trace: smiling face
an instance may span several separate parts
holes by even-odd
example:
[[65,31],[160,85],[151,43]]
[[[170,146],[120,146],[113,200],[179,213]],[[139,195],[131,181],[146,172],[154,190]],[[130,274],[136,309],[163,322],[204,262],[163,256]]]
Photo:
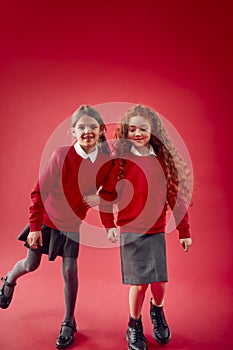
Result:
[[152,131],[151,125],[147,118],[143,117],[144,116],[136,115],[138,116],[133,116],[129,119],[128,132],[127,138],[131,141],[135,148],[142,152],[143,148],[145,149],[145,146],[148,150],[149,146],[149,143],[151,135],[151,131]]
[[89,153],[93,151],[96,146],[97,142],[99,138],[102,133],[101,128],[99,124],[96,120],[96,119],[89,116],[89,115],[85,114],[78,120],[75,126],[71,128],[72,136],[78,141],[80,145],[86,153]]

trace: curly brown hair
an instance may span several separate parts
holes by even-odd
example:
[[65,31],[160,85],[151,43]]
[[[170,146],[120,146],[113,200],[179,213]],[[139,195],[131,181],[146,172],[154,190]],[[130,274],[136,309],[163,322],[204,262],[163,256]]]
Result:
[[124,155],[130,151],[132,144],[128,139],[128,134],[130,118],[134,116],[141,116],[145,118],[150,122],[152,130],[150,140],[149,142],[153,148],[164,169],[167,182],[167,194],[170,203],[174,208],[179,193],[179,197],[183,199],[188,206],[191,202],[193,183],[192,172],[188,167],[174,146],[167,132],[159,115],[154,110],[149,107],[141,105],[136,105],[128,110],[122,120],[121,120],[119,128],[116,129],[115,134],[116,142],[114,145],[115,153],[116,157],[120,158],[120,169],[119,178],[123,177],[125,160]]

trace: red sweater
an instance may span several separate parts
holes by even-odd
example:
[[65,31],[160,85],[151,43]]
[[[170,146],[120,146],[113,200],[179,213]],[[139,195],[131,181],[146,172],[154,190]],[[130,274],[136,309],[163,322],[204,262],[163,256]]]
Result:
[[94,195],[107,178],[113,162],[110,160],[109,156],[99,151],[94,164],[88,159],[84,159],[78,155],[73,146],[66,146],[56,150],[53,154],[47,167],[31,192],[31,196],[32,202],[29,208],[30,216],[29,215],[30,231],[36,231],[41,230],[41,225],[44,224],[50,227],[58,229],[62,231],[78,232],[81,222],[85,218],[88,207],[83,204],[82,200],[84,195]]
[[116,224],[120,227],[120,233],[129,232],[153,234],[154,233],[165,232],[166,222],[166,216],[168,205],[173,209],[173,213],[180,238],[190,238],[188,214],[186,209],[181,201],[177,202],[174,209],[167,195],[167,191],[166,180],[163,169],[160,162],[156,156],[138,156],[131,153],[126,155],[126,160],[124,167],[123,179],[119,181],[117,179],[119,172],[119,161],[115,161],[115,165],[112,169],[108,180],[104,185],[100,193],[102,198],[100,215],[103,223],[106,228],[114,227],[114,214],[110,211],[108,202],[113,201],[118,201],[118,212]]

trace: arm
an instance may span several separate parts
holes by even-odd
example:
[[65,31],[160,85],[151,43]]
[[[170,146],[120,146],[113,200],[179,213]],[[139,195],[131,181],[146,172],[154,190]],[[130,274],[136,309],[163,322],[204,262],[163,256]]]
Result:
[[44,203],[50,192],[57,180],[59,172],[60,167],[59,166],[59,160],[57,152],[54,152],[50,160],[48,165],[39,180],[36,184],[31,192],[31,203],[29,209],[29,214],[30,232],[40,232],[43,221],[43,218],[45,210]]
[[100,199],[99,193],[102,189],[103,187],[103,183],[107,182],[110,175],[111,171],[114,166],[114,161],[113,159],[109,160],[109,158],[100,168],[96,176],[96,184],[97,192],[94,194],[85,196],[82,201],[83,205],[87,207],[88,208],[98,206],[100,203]]
[[176,198],[172,195],[168,193],[167,194],[167,203],[169,206],[172,212],[175,221],[176,227],[179,233],[179,238],[182,239],[186,238],[190,238],[190,230],[189,219],[188,208],[188,204],[186,204],[184,199],[178,194],[177,198]]
[[110,169],[105,178],[101,188],[99,192],[99,197],[100,201],[99,205],[100,215],[101,221],[103,225],[109,232],[109,240],[111,240],[111,234],[114,241],[118,236],[115,230],[116,230],[115,220],[113,212],[113,204],[115,204],[117,200],[118,196],[117,192],[116,187],[118,180],[119,168],[118,161],[114,160]]
[[174,203],[174,200],[169,200],[168,198],[168,203],[173,212],[173,214],[176,224],[176,229],[178,230],[179,234],[180,243],[182,247],[185,252],[189,252],[188,251],[192,244],[192,240],[190,236],[190,231],[189,218],[188,211],[184,202],[182,199],[178,198],[177,202]]

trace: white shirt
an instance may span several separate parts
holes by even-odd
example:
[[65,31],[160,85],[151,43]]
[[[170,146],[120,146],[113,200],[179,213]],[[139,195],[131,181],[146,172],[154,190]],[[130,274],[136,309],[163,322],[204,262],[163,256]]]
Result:
[[88,159],[88,158],[90,159],[92,163],[94,163],[97,157],[98,153],[98,149],[96,146],[95,149],[93,151],[87,154],[80,145],[79,142],[76,142],[74,145],[75,150],[78,155],[79,155],[84,159]]
[[[135,155],[139,156],[143,156],[133,145],[131,148],[131,152]],[[152,146],[153,145],[150,145],[149,150],[149,151],[148,155],[152,155],[156,156],[156,155]]]

